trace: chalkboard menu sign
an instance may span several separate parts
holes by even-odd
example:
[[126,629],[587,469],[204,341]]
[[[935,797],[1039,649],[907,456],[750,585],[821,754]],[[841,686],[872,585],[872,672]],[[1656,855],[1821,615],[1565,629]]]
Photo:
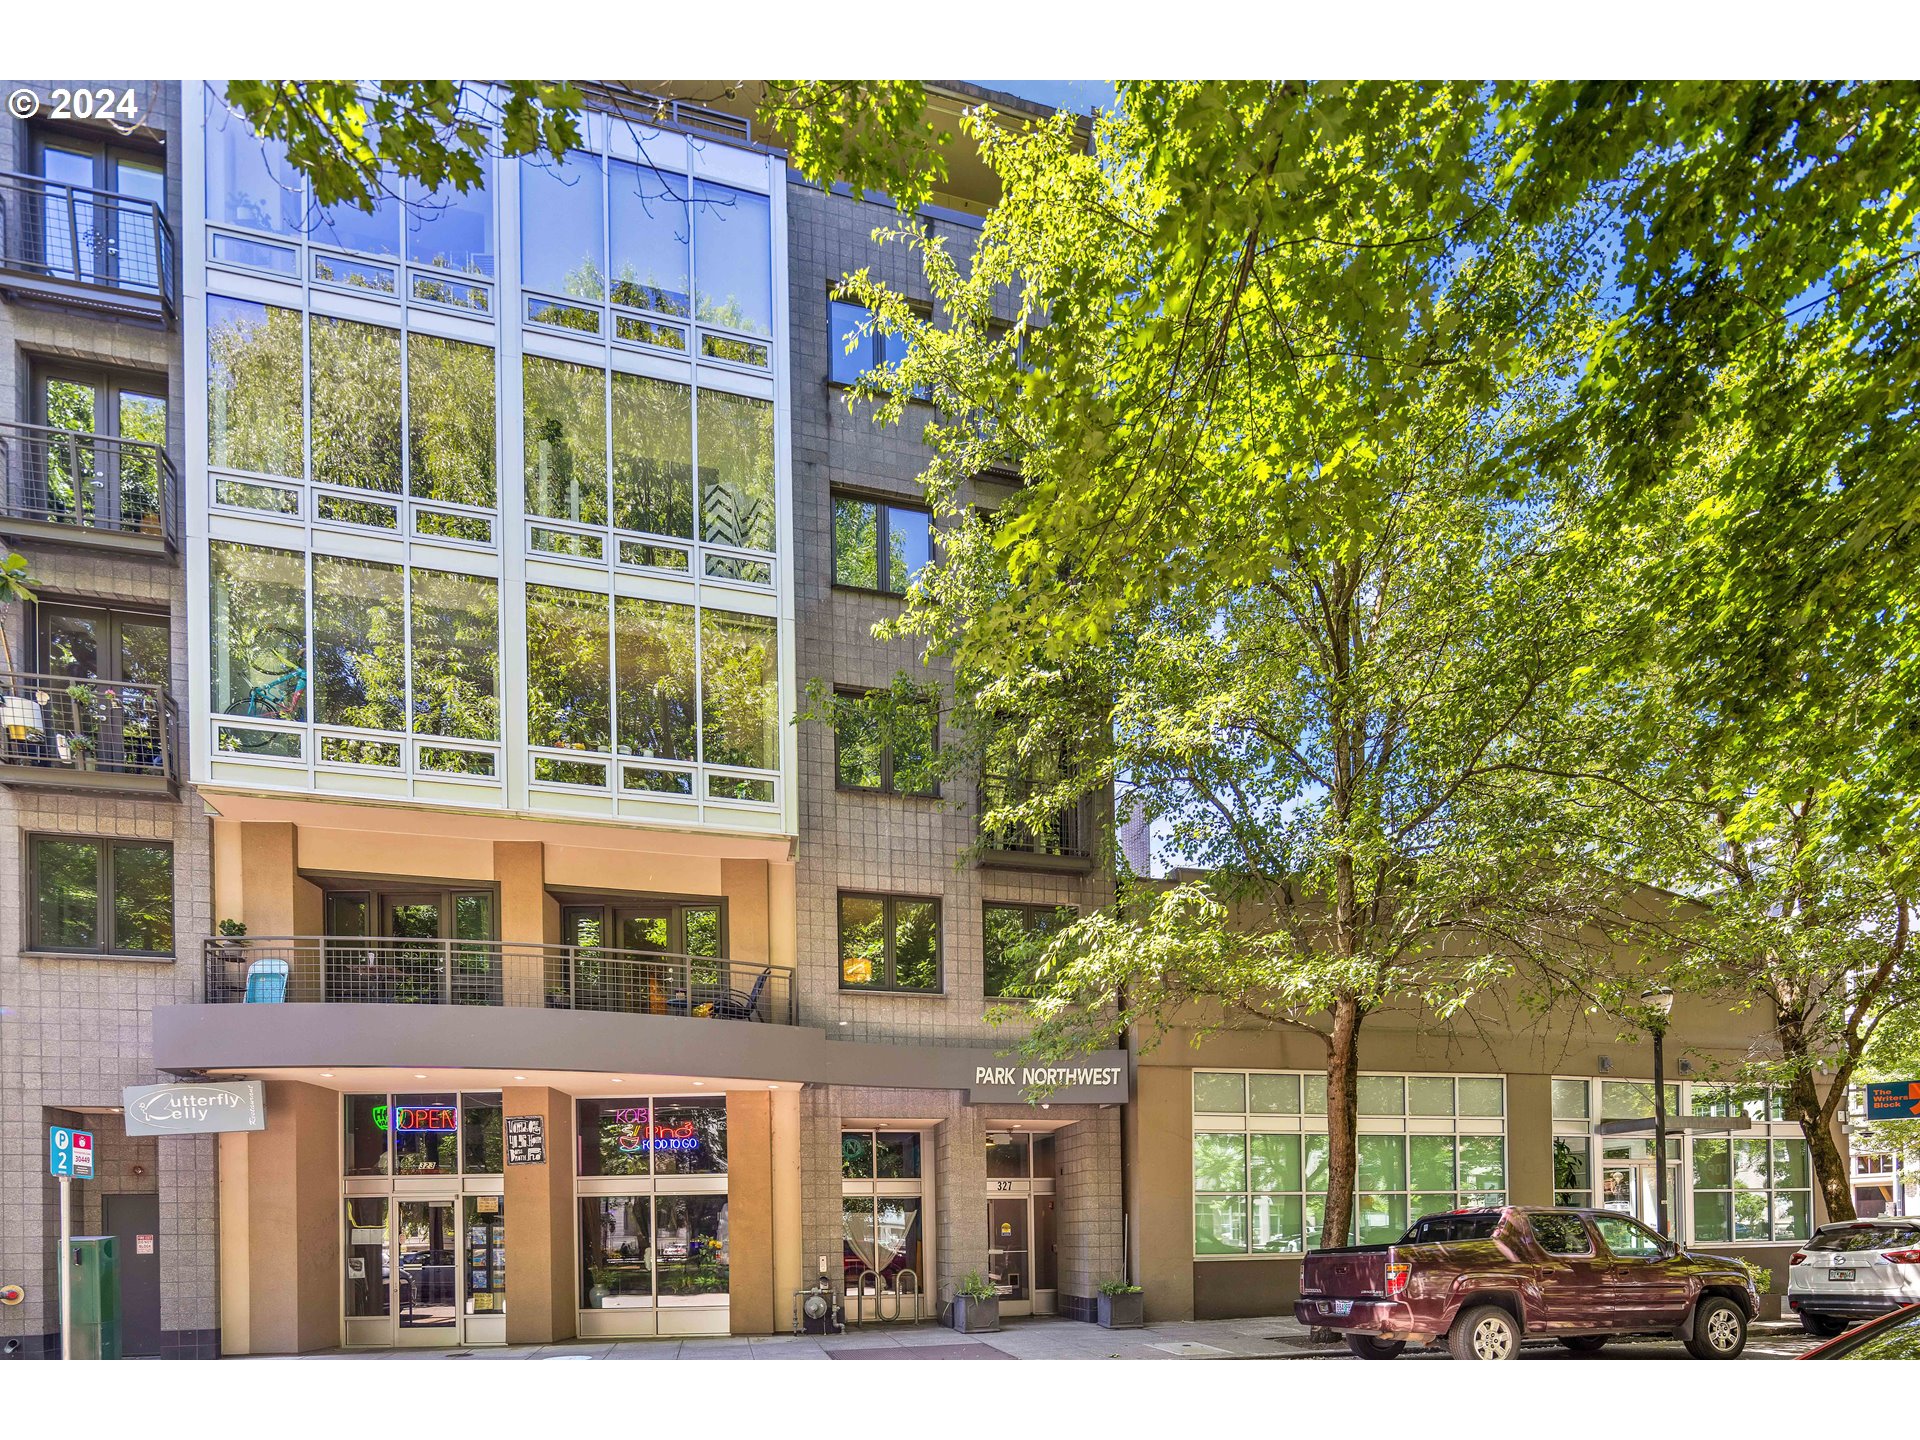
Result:
[[545,1164],[543,1116],[510,1116],[505,1118],[506,1164]]

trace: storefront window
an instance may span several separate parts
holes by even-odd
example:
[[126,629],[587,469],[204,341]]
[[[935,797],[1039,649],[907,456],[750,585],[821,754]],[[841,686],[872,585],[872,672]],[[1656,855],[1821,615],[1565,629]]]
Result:
[[[345,1314],[349,1317],[385,1317],[390,1313],[389,1298],[388,1199],[377,1197],[353,1197],[345,1200],[346,1243],[344,1248],[345,1282]],[[369,1099],[373,1097],[350,1097],[350,1101]]]
[[654,1254],[656,1291],[659,1305],[709,1304],[729,1294],[728,1203],[726,1195],[658,1194],[654,1202]]
[[464,1093],[461,1103],[463,1163],[466,1174],[502,1174],[503,1153],[502,1098],[499,1092]]
[[580,1232],[582,1251],[582,1307],[588,1309],[651,1308],[653,1304],[652,1272],[653,1236],[651,1195],[594,1196],[580,1200]]
[[[467,1276],[466,1314],[500,1314],[506,1311],[505,1200],[499,1195],[471,1195],[464,1198],[466,1241],[464,1261]],[[494,1113],[497,1121],[497,1102]]]
[[375,1176],[389,1174],[389,1132],[387,1124],[388,1098],[385,1094],[371,1095],[350,1095],[346,1097],[346,1175],[351,1176]]
[[710,1099],[689,1098],[580,1100],[576,1103],[580,1176],[663,1175],[713,1175],[727,1172],[725,1099]]
[[689,1099],[657,1099],[652,1102],[651,1141],[655,1175],[710,1175],[727,1173],[727,1135],[725,1098]]
[[395,1095],[385,1118],[392,1133],[396,1174],[454,1174],[458,1172],[458,1150],[457,1145],[459,1114],[457,1097],[449,1093]]
[[[1654,1090],[1651,1082],[1629,1081],[1602,1081],[1601,1086],[1601,1119],[1645,1119],[1654,1116]],[[1668,1116],[1680,1115],[1680,1086],[1671,1082],[1665,1085],[1665,1108]]]
[[1785,1137],[1762,1139],[1694,1137],[1691,1170],[1695,1240],[1703,1242],[1800,1240],[1811,1234],[1811,1188],[1808,1152],[1804,1139]]
[[856,1288],[870,1271],[884,1285],[895,1288],[914,1283],[902,1278],[910,1270],[924,1289],[922,1201],[918,1196],[843,1196],[843,1280],[848,1289]]
[[1014,1132],[990,1132],[986,1139],[986,1172],[988,1180],[1006,1178],[1026,1178],[1031,1174],[1030,1135]]

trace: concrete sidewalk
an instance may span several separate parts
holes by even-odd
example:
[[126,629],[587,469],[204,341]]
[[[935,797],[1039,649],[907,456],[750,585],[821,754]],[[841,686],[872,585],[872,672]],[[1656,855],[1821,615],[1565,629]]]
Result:
[[[304,1358],[427,1360],[935,1360],[1129,1360],[1352,1359],[1343,1345],[1317,1345],[1291,1316],[1209,1321],[1165,1322],[1135,1330],[1109,1331],[1087,1323],[1052,1318],[1018,1319],[992,1334],[964,1335],[934,1324],[867,1327],[836,1336],[709,1337],[634,1341],[587,1341],[538,1346],[479,1347],[453,1350],[335,1350]],[[1816,1343],[1794,1322],[1761,1321],[1753,1325],[1744,1359],[1789,1358]],[[1522,1358],[1557,1358],[1587,1362],[1616,1358],[1685,1358],[1685,1349],[1673,1341],[1639,1340],[1611,1345],[1595,1356],[1575,1356],[1553,1344],[1525,1347]],[[1444,1350],[1423,1353],[1442,1358]]]

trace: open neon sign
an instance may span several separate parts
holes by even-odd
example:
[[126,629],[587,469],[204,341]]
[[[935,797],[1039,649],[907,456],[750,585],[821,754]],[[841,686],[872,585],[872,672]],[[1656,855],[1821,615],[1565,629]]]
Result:
[[619,1151],[630,1154],[645,1151],[693,1152],[699,1148],[694,1121],[689,1118],[675,1125],[655,1124],[646,1108],[629,1108],[611,1112],[611,1119],[615,1127],[614,1139]]
[[[426,1133],[445,1134],[456,1133],[458,1126],[457,1111],[452,1107],[398,1106],[391,1109],[393,1128],[397,1133]],[[389,1128],[389,1107],[382,1105],[373,1107],[373,1117],[376,1127],[383,1132]]]

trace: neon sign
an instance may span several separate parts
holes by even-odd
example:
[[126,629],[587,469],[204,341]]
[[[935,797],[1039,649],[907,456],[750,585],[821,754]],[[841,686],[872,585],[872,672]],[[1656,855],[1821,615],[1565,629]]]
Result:
[[[458,1120],[456,1108],[444,1106],[392,1106],[393,1129],[398,1133],[419,1133],[450,1134],[457,1132]],[[372,1110],[374,1124],[381,1132],[389,1129],[389,1106],[377,1105]]]
[[693,1152],[700,1146],[693,1119],[686,1119],[675,1125],[653,1124],[648,1108],[638,1107],[612,1111],[607,1118],[615,1126],[614,1141],[621,1152],[631,1154],[643,1151]]

